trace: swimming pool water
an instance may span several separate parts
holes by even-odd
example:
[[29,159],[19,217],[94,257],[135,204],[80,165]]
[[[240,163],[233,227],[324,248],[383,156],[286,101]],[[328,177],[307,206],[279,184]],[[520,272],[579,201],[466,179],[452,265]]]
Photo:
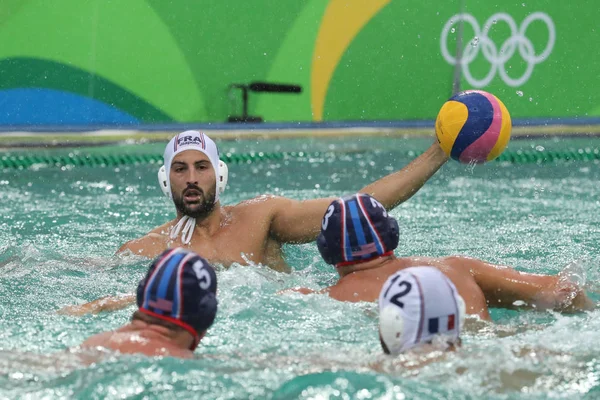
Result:
[[[320,295],[276,295],[279,290],[294,286],[320,288],[335,280],[336,272],[322,262],[314,244],[285,246],[286,257],[295,272],[281,275],[263,266],[236,266],[219,272],[219,312],[216,322],[198,349],[196,360],[154,359],[138,356],[112,357],[91,366],[80,366],[68,355],[55,355],[91,335],[125,324],[134,309],[78,318],[55,314],[59,308],[104,296],[133,292],[149,261],[135,256],[114,256],[115,250],[123,243],[174,217],[174,209],[162,195],[156,181],[157,164],[113,167],[36,167],[26,170],[1,170],[0,175],[0,398],[211,398],[218,399],[373,398],[435,399],[440,398],[599,398],[600,323],[598,311],[578,315],[492,310],[496,324],[465,333],[463,349],[419,370],[405,370],[381,355],[377,335],[377,311],[374,304],[342,304]],[[402,226],[398,255],[467,255],[537,273],[556,273],[568,262],[579,259],[586,271],[589,290],[597,291],[600,232],[599,193],[600,170],[596,161],[513,164],[494,162],[474,167],[450,161],[414,197],[391,212]],[[431,139],[379,138],[331,138],[327,139],[247,140],[219,142],[221,153],[243,153],[253,151],[307,151],[309,156],[276,161],[230,165],[229,186],[221,200],[229,205],[266,192],[299,199],[347,194],[409,163],[408,151],[423,152]],[[599,138],[512,140],[508,149],[553,148],[600,146]],[[164,144],[122,144],[93,151],[122,152],[162,152]],[[56,154],[87,150],[79,149],[31,150]],[[327,151],[327,155],[311,156],[315,151]]]

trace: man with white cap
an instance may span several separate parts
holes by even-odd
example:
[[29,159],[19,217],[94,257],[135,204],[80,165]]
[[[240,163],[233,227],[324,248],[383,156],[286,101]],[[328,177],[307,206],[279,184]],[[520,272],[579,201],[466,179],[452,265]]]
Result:
[[[118,251],[129,250],[135,254],[152,257],[169,247],[184,245],[201,254],[211,262],[226,265],[251,262],[263,264],[277,270],[289,270],[283,259],[281,247],[283,243],[305,243],[313,241],[319,232],[321,218],[332,198],[323,198],[300,201],[276,196],[263,196],[231,206],[222,206],[219,201],[219,195],[224,189],[227,182],[227,167],[220,161],[216,144],[206,134],[196,131],[186,131],[175,136],[167,145],[164,154],[164,174],[159,172],[159,180],[164,191],[173,201],[177,210],[177,217],[140,238],[127,242]],[[386,208],[391,209],[411,197],[448,159],[436,141],[428,150],[403,169],[387,176],[365,187],[360,191],[373,194]]]
[[460,344],[460,335],[465,313],[465,304],[453,283],[441,272],[432,267],[408,267],[391,275],[382,287],[379,297],[379,326],[380,342],[383,350],[386,354],[397,355],[417,347],[425,347],[447,350],[453,349]]
[[[185,131],[173,137],[164,150],[164,168],[159,169],[159,183],[164,193],[173,200],[177,213],[176,218],[156,228],[144,236],[125,243],[117,252],[129,251],[138,255],[153,257],[171,247],[184,246],[200,254],[213,264],[228,266],[234,263],[246,264],[250,262],[265,265],[279,271],[290,271],[283,258],[282,247],[284,243],[306,243],[315,240],[320,230],[321,219],[332,198],[321,198],[301,201],[277,196],[265,195],[231,206],[221,206],[219,198],[227,183],[227,166],[220,161],[217,146],[206,134],[198,131]],[[447,161],[448,157],[436,141],[426,151],[401,170],[386,176],[363,188],[361,192],[371,193],[389,210],[413,196],[437,170]],[[120,309],[134,301],[134,296],[127,295],[122,297],[106,297],[82,305],[63,308],[63,313],[75,314]]]
[[[320,291],[340,301],[377,301],[384,281],[397,272],[412,267],[434,267],[443,273],[454,285],[465,303],[466,313],[476,315],[485,320],[490,320],[488,307],[512,308],[518,306],[566,311],[573,311],[592,308],[592,304],[582,288],[571,282],[562,274],[552,276],[525,273],[506,266],[495,265],[473,258],[455,256],[438,258],[422,257],[395,257],[394,252],[399,242],[399,227],[397,222],[376,199],[366,194],[356,194],[333,200],[323,218],[321,232],[317,238],[317,246],[325,262],[335,266],[340,277],[337,283]],[[291,291],[308,294],[314,291],[306,288],[295,288]]]

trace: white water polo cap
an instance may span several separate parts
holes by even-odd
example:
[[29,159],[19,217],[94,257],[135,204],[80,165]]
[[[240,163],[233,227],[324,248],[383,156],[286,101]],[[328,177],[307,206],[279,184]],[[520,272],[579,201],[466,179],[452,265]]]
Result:
[[441,272],[433,267],[424,266],[404,269],[390,276],[382,288],[379,299],[380,322],[379,327],[381,343],[385,351],[393,355],[397,355],[423,343],[429,343],[437,336],[443,336],[450,344],[458,341],[465,314],[465,305],[452,282]]
[[159,169],[158,176],[159,183],[162,190],[169,198],[172,198],[169,174],[172,162],[176,155],[184,151],[191,150],[195,150],[204,153],[209,159],[215,172],[216,180],[215,203],[219,200],[219,196],[224,190],[226,186],[228,178],[228,168],[226,164],[219,159],[219,154],[215,142],[202,132],[190,130],[178,134],[172,138],[166,147],[163,155],[164,165]]

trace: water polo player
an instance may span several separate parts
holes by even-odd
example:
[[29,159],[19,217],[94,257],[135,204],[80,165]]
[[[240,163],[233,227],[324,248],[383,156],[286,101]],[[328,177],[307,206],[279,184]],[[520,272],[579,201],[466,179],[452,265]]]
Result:
[[[127,242],[118,251],[129,250],[135,254],[152,257],[170,247],[183,245],[201,254],[211,262],[226,265],[251,262],[263,264],[280,271],[289,269],[282,258],[282,243],[305,243],[313,241],[319,233],[321,218],[332,198],[323,198],[300,201],[276,196],[262,196],[231,206],[221,206],[219,196],[227,182],[227,170],[224,164],[220,163],[216,144],[205,134],[195,131],[187,131],[174,136],[166,146],[164,154],[164,172],[159,179],[162,188],[175,204],[177,215],[175,219],[153,230],[144,237]],[[415,194],[432,175],[447,161],[448,157],[436,141],[431,147],[402,170],[391,174],[363,188],[361,192],[371,193],[388,209],[395,207]]]
[[434,349],[451,350],[460,344],[460,335],[462,326],[464,322],[465,306],[464,302],[453,283],[442,273],[438,269],[431,267],[410,267],[392,274],[383,285],[379,298],[379,327],[380,341],[383,351],[387,354],[396,355],[418,347],[425,347],[425,351]]
[[[510,267],[495,265],[473,258],[455,256],[438,258],[418,257],[396,257],[393,252],[399,243],[399,227],[397,222],[375,198],[365,194],[356,194],[335,200],[331,203],[322,220],[322,229],[317,239],[317,246],[324,260],[329,264],[335,265],[340,278],[337,283],[321,291],[338,300],[355,302],[360,301],[377,301],[383,282],[396,272],[410,267],[429,266],[437,268],[451,280],[465,302],[467,314],[474,314],[485,320],[490,320],[488,307],[514,308],[516,304],[543,309],[553,309],[567,311],[589,309],[592,305],[582,288],[564,279],[562,275],[551,276],[519,272]],[[313,291],[305,288],[296,288],[292,290],[307,294]]]
[[98,334],[86,340],[80,347],[86,348],[97,347],[110,349],[123,353],[140,353],[151,356],[159,355],[190,358],[208,329],[213,324],[217,311],[217,277],[211,265],[204,259],[193,252],[180,248],[174,248],[164,252],[155,259],[144,278],[139,283],[136,296],[138,308],[132,315],[131,322],[114,331]]
[[[196,131],[186,131],[173,137],[164,150],[164,169],[159,170],[159,183],[165,194],[173,200],[177,213],[176,218],[156,228],[142,238],[131,240],[120,247],[119,252],[129,251],[138,255],[153,257],[170,247],[184,246],[200,254],[212,263],[227,266],[233,263],[259,263],[279,271],[291,271],[283,259],[282,244],[287,243],[299,244],[314,241],[319,232],[322,217],[332,198],[323,198],[300,201],[276,196],[260,196],[233,206],[221,206],[218,195],[224,191],[227,181],[227,166],[219,160],[217,146],[206,134]],[[411,198],[439,168],[449,159],[436,141],[422,154],[401,170],[388,175],[365,187],[360,191],[375,194],[377,198],[388,210]],[[82,305],[65,307],[62,312],[77,315],[123,308],[135,300],[132,295],[121,297],[102,298]]]

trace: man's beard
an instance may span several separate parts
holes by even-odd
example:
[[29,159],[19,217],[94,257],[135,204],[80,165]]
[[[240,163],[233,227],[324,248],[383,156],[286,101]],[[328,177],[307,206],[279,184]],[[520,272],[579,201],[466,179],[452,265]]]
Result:
[[[196,186],[192,185],[186,188],[179,196],[173,196],[173,201],[177,210],[184,215],[197,219],[203,219],[209,215],[213,211],[215,203],[215,189],[206,193]],[[191,188],[201,193],[200,202],[191,204],[194,208],[191,208],[190,205],[185,203],[184,198],[184,193]]]

